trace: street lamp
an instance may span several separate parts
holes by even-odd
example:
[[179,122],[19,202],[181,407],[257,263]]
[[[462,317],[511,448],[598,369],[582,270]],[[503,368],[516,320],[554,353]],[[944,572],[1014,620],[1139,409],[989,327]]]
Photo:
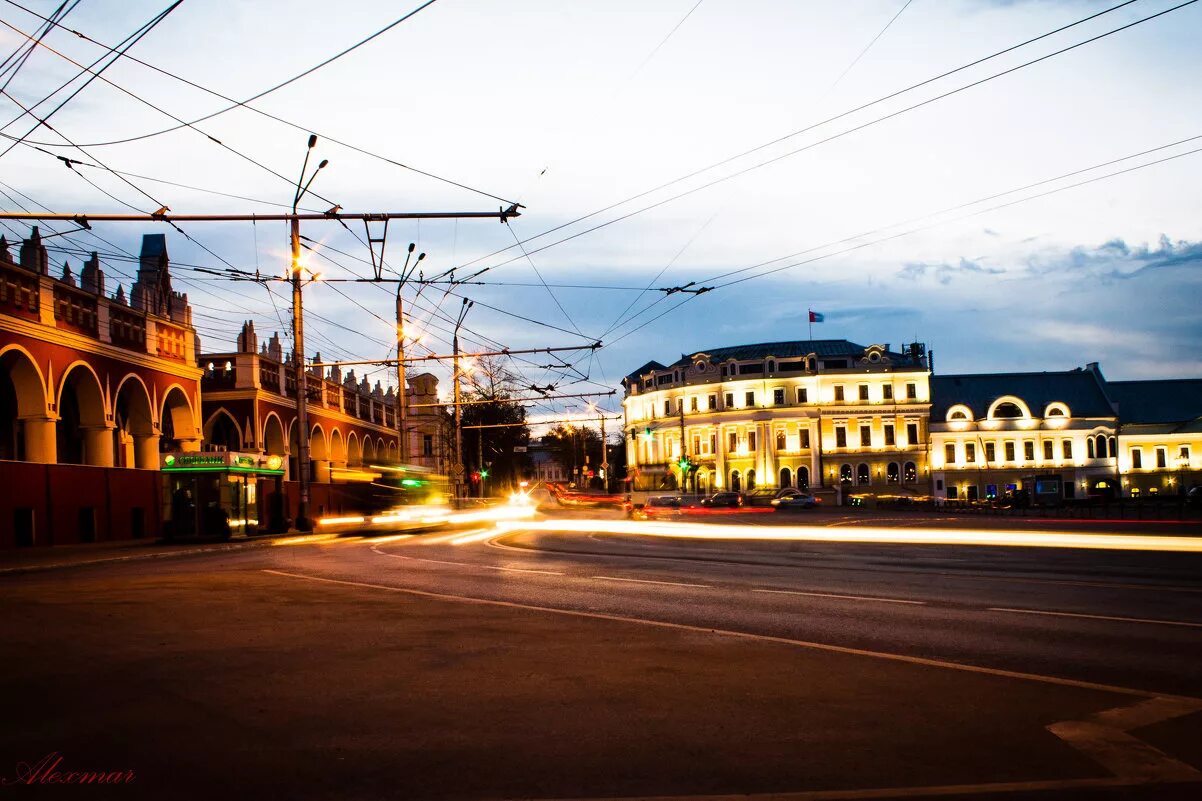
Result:
[[292,302],[293,310],[293,366],[296,373],[296,411],[298,430],[298,475],[299,491],[298,510],[295,526],[300,531],[313,531],[314,524],[309,515],[310,455],[307,409],[307,373],[305,366],[303,335],[303,315],[299,220],[296,216],[299,203],[308,190],[316,176],[329,162],[324,158],[306,181],[305,176],[311,152],[317,141],[316,135],[310,135],[308,145],[292,206],[293,216],[290,221]]

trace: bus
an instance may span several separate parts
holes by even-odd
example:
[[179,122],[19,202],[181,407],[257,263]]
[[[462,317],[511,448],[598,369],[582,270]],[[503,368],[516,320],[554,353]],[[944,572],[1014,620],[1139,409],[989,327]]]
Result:
[[335,471],[331,475],[341,486],[345,500],[345,511],[339,515],[322,518],[317,521],[319,530],[325,532],[356,531],[393,532],[424,527],[443,520],[452,512],[453,491],[449,478],[427,467],[416,465],[399,465],[391,466],[371,465]]

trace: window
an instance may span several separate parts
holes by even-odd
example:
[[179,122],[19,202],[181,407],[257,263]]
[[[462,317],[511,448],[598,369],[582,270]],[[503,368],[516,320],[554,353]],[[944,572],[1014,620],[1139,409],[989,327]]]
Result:
[[1034,442],[1028,440],[1023,443],[1024,453],[1024,460],[1029,461],[1034,461],[1035,455]]
[[967,420],[967,416],[965,412],[961,410],[957,410],[950,415],[949,419],[958,421]]
[[871,427],[868,425],[861,425],[859,428],[859,446],[865,448],[870,447],[871,443]]
[[984,444],[985,456],[985,460],[988,464],[996,461],[996,448],[994,442],[987,442]]
[[1005,460],[1008,462],[1014,462],[1016,457],[1015,443],[1012,441],[1008,441],[1004,443],[1004,448]]
[[692,444],[693,448],[692,453],[695,455],[701,453],[701,445],[700,436],[694,433]]
[[799,387],[796,392],[797,403],[799,404],[808,403],[808,393],[807,388]]
[[893,400],[893,388],[892,384],[884,384],[882,387],[882,396],[884,400]]
[[917,398],[916,383],[906,383],[906,398],[909,400],[916,400]]
[[857,485],[866,485],[870,484],[870,474],[869,465],[861,463],[857,467]]
[[751,391],[745,392],[745,406],[750,408],[755,406],[755,393]]
[[899,483],[900,479],[900,472],[898,463],[890,462],[887,467],[886,478],[886,483],[893,484]]
[[841,385],[835,385],[834,390],[834,400],[840,402],[844,400],[844,387]]
[[1089,437],[1087,440],[1087,458],[1091,459],[1095,458],[1095,443],[1093,438]]
[[1051,461],[1054,457],[1054,446],[1052,440],[1045,440],[1043,444],[1043,459]]
[[1163,468],[1167,467],[1167,449],[1163,447],[1156,447],[1156,468]]
[[1142,448],[1131,448],[1131,465],[1133,469],[1142,469]]
[[907,432],[907,445],[912,446],[917,445],[919,441],[918,424],[912,422],[907,424],[906,428]]
[[859,400],[864,401],[868,401],[869,397],[869,389],[867,384],[860,384],[858,387],[858,394]]
[[836,440],[836,448],[845,448],[847,445],[846,430],[846,426],[836,426],[835,430]]
[[999,404],[994,411],[994,418],[1019,418],[1023,416],[1020,408],[1016,404],[1009,402]]
[[784,430],[776,431],[776,450],[781,451],[786,450],[786,436]]
[[956,462],[956,455],[954,443],[945,443],[945,462],[950,465]]
[[803,427],[799,429],[800,445],[801,449],[806,449],[810,448],[810,434],[809,429]]
[[724,394],[724,402],[725,408],[734,408],[734,395],[731,391]]
[[965,443],[965,462],[970,463],[974,463],[976,460],[976,452],[975,443]]
[[840,480],[842,483],[851,484],[853,477],[853,472],[850,464],[843,464],[840,468]]
[[715,433],[711,433],[710,437],[709,446],[709,453],[717,453],[717,443],[718,435]]
[[683,413],[685,404],[685,400],[684,397],[680,397],[676,399],[677,413]]
[[1072,459],[1072,441],[1067,439],[1062,441],[1062,454],[1064,459]]
[[738,441],[737,432],[732,431],[728,433],[728,451],[736,451],[738,446]]
[[664,400],[664,416],[671,416],[671,404],[670,400]]
[[716,410],[717,406],[717,396],[711,393],[708,397],[708,410]]
[[953,485],[949,485],[947,488],[947,498],[953,500],[957,499],[957,488]]
[[884,442],[885,446],[892,447],[895,445],[895,430],[893,424],[884,424],[883,428],[884,436]]
[[904,466],[903,475],[903,479],[905,483],[916,483],[917,479],[917,473],[916,464],[913,462],[906,462]]
[[773,389],[773,401],[774,405],[785,405],[785,390],[782,388]]
[[748,442],[749,450],[753,452],[757,449],[757,433],[754,431],[749,431],[748,434]]
[[1179,450],[1178,459],[1188,461],[1190,458],[1190,451],[1188,446],[1181,446]]
[[423,435],[423,455],[428,457],[433,455],[433,435],[428,435]]
[[698,399],[695,395],[690,398],[690,411],[694,412],[698,412]]

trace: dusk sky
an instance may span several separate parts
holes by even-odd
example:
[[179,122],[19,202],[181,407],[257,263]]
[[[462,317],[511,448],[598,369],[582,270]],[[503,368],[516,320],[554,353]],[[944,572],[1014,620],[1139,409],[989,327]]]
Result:
[[[0,202],[7,211],[35,202],[58,212],[116,212],[128,208],[70,172],[55,155],[86,162],[75,170],[127,205],[152,213],[151,196],[179,213],[267,213],[290,201],[310,130],[322,137],[313,156],[330,160],[303,206],[324,212],[334,201],[348,211],[496,211],[500,201],[348,149],[331,138],[527,207],[511,228],[488,220],[390,225],[387,260],[398,266],[409,241],[417,242],[427,279],[455,266],[459,278],[494,267],[453,293],[478,301],[466,321],[465,347],[527,348],[605,342],[597,354],[568,356],[591,383],[539,369],[522,370],[528,381],[576,392],[612,387],[643,362],[729,345],[807,337],[807,308],[826,314],[813,336],[873,343],[927,342],[939,373],[1067,369],[1096,360],[1110,379],[1202,376],[1202,152],[1202,23],[1199,2],[907,112],[903,109],[1178,5],[1164,0],[1089,2],[678,0],[438,1],[342,59],[250,104],[299,125],[295,129],[241,108],[195,124],[229,149],[188,128],[123,144],[104,144],[177,126],[172,119],[97,79],[39,129],[2,158]],[[186,0],[129,51],[139,59],[234,99],[247,99],[331,57],[420,5],[373,2],[216,3]],[[96,234],[135,254],[142,233],[166,232],[178,288],[188,291],[205,350],[230,350],[242,319],[254,319],[262,338],[286,330],[287,286],[277,283],[274,302],[260,285],[217,281],[181,265],[226,266],[165,225],[96,224]],[[308,351],[343,359],[386,358],[393,335],[393,287],[330,283],[306,290],[306,309],[331,321],[306,317]],[[184,225],[186,233],[238,268],[283,275],[289,250],[285,223]],[[231,104],[135,63],[120,60],[103,73],[113,84],[187,121]],[[62,23],[113,47],[165,8],[163,3],[82,1]],[[310,263],[330,278],[369,273],[367,248],[335,223],[312,223],[301,232],[333,249]],[[24,65],[4,91],[32,106],[78,70],[44,48]],[[433,308],[452,316],[462,302],[442,285],[405,290],[425,345],[449,353],[446,321],[430,321]],[[1098,18],[784,140],[791,133],[1116,5]],[[101,251],[111,292],[134,271],[106,244],[82,234],[67,248]],[[60,29],[44,43],[86,65],[106,52]],[[31,35],[41,21],[5,2],[0,20]],[[655,289],[690,284],[715,289],[694,298]],[[5,26],[0,39],[6,55],[26,40]],[[659,190],[662,185],[763,145],[768,146]],[[10,138],[31,130],[27,117],[2,128]],[[30,0],[29,8],[48,16],[59,3]],[[78,85],[78,81],[37,110],[45,114]],[[10,98],[0,97],[9,119],[21,113]],[[24,224],[9,223],[7,237],[28,235]],[[137,190],[96,165],[124,172]],[[223,197],[161,180],[241,196]]]

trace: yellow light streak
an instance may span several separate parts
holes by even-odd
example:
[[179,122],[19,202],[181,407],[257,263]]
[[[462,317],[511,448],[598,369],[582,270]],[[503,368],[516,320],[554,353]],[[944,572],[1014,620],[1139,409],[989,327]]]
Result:
[[350,524],[361,524],[365,522],[365,518],[361,516],[347,516],[345,517],[332,517],[322,518],[317,521],[319,526],[324,526]]
[[403,534],[399,535],[391,535],[366,539],[365,542],[373,544],[382,544],[412,538],[414,534]]
[[272,542],[272,546],[286,546],[301,545],[333,541],[339,539],[339,535],[330,533],[332,534],[321,534],[303,535],[279,539]]
[[770,527],[672,522],[653,522],[575,519],[523,522],[498,522],[497,528],[506,531],[538,531],[609,534],[711,540],[853,542],[867,543],[990,546],[1177,552],[1202,552],[1202,539],[1182,536],[1104,534],[1075,532],[1011,531],[976,529],[950,529],[847,527],[791,526]]

